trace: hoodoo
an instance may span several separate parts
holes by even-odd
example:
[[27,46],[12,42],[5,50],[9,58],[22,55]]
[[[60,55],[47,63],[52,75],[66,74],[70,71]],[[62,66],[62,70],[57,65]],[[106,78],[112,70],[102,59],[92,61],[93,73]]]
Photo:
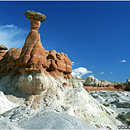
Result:
[[[22,49],[11,48],[6,54],[5,50],[7,49],[6,47],[1,45],[0,48],[0,58],[2,59],[0,62],[0,72],[5,74],[6,75],[11,72],[13,72],[23,74],[26,72],[39,72],[43,71],[44,73],[49,74],[55,78],[57,78],[57,76],[62,76],[66,78],[72,78],[71,71],[72,73],[71,61],[66,54],[62,52],[60,53],[58,53],[54,50],[49,50],[51,51],[45,50],[45,49],[42,45],[40,35],[38,31],[39,27],[40,29],[41,22],[45,21],[46,17],[46,16],[38,12],[36,12],[28,10],[29,11],[26,11],[25,15],[29,20],[30,18],[30,23],[31,29],[27,37],[24,45]],[[0,75],[1,78],[4,75]]]
[[[0,129],[7,128],[16,129],[15,126],[22,129],[76,129],[88,129],[92,126],[91,128],[112,129],[117,129],[117,127],[120,123],[113,116],[112,112],[108,110],[101,104],[94,99],[83,87],[82,83],[72,77],[71,72],[72,72],[71,61],[65,53],[63,52],[60,53],[54,50],[47,51],[42,45],[40,37],[38,30],[40,28],[41,22],[45,21],[46,16],[38,12],[28,10],[25,15],[30,21],[31,29],[27,37],[22,49],[12,48],[6,52],[6,47],[0,45],[0,58],[1,56],[0,65],[0,101],[5,101],[5,104],[0,104]],[[58,118],[60,120],[53,121]],[[81,119],[77,119],[77,117]],[[85,122],[81,121],[84,120]],[[52,121],[49,120],[52,119]]]

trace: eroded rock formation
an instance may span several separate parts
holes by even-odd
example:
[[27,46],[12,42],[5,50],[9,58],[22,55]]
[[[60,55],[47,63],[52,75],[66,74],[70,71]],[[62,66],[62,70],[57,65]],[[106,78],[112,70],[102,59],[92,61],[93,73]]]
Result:
[[[59,53],[54,50],[49,50],[51,51],[45,50],[45,49],[42,45],[40,35],[38,31],[42,22],[46,19],[46,16],[40,13],[34,12],[35,11],[30,11],[28,10],[25,14],[26,17],[30,19],[30,23],[31,29],[27,37],[24,45],[22,49],[11,48],[11,49],[6,52],[7,48],[6,47],[1,45],[0,48],[0,78],[7,75],[15,76],[16,75],[21,75],[25,73],[29,73],[34,72],[39,73],[44,72],[45,74],[53,76],[56,80],[57,78],[57,76],[61,76],[67,79],[68,78],[72,78],[71,71],[72,73],[71,61],[68,57],[67,54],[63,53],[64,52]],[[33,90],[27,90],[27,92],[32,93],[30,92],[39,91],[37,88],[36,84],[37,84],[37,82],[36,80],[34,84],[33,82],[32,85]],[[41,91],[43,90],[42,88]]]
[[85,89],[90,91],[93,90],[91,91],[102,90],[106,90],[117,91],[120,90],[118,91],[123,91],[127,88],[125,84],[123,83],[116,83],[116,84],[109,82],[105,80],[106,81],[100,81],[92,75],[91,75],[89,76],[88,76],[83,84]]
[[[0,104],[0,110],[2,107],[2,111],[0,115],[0,128],[13,129],[18,129],[18,124],[21,129],[27,129],[27,127],[22,127],[23,121],[27,124],[31,126],[33,124],[38,127],[33,128],[36,129],[52,128],[52,127],[45,127],[47,122],[51,123],[49,118],[43,119],[46,121],[39,122],[41,120],[40,115],[43,115],[48,112],[57,112],[67,114],[73,116],[72,118],[68,117],[67,121],[62,127],[61,122],[58,121],[58,125],[61,127],[54,127],[54,125],[57,126],[57,123],[53,121],[55,116],[55,119],[60,117],[60,115],[53,116],[50,114],[49,116],[52,120],[51,124],[48,125],[53,127],[54,130],[55,128],[59,129],[64,127],[64,129],[69,129],[71,125],[72,130],[74,125],[68,124],[68,120],[73,121],[74,116],[75,116],[94,126],[94,128],[109,129],[114,129],[116,130],[118,125],[120,124],[113,115],[111,111],[106,109],[106,108],[92,97],[88,92],[83,89],[82,84],[75,79],[71,75],[71,61],[64,52],[58,53],[54,50],[48,51],[43,48],[40,39],[40,34],[38,33],[38,29],[40,26],[40,21],[45,21],[45,16],[41,14],[37,13],[33,11],[28,11],[24,14],[31,20],[31,30],[28,36],[22,49],[11,48],[3,57],[0,61],[0,91],[4,91],[1,94],[0,101],[4,101],[5,105]],[[34,120],[32,124],[28,123],[30,119]],[[83,128],[81,123],[78,124],[79,128]],[[13,104],[7,101],[9,100],[15,104]],[[89,128],[84,123],[85,128]],[[42,122],[42,127],[39,127],[41,124]],[[8,105],[12,107],[8,108]],[[38,117],[37,119],[32,117]],[[28,127],[30,130],[32,127]],[[11,108],[15,108],[11,110]],[[62,120],[65,122],[66,120]]]
[[92,75],[91,75],[87,77],[84,83],[85,86],[96,86],[102,83]]
[[6,52],[7,49],[8,51],[8,48],[6,46],[2,45],[0,45],[0,61],[2,59]]
[[125,90],[130,91],[130,77],[126,79],[126,86]]

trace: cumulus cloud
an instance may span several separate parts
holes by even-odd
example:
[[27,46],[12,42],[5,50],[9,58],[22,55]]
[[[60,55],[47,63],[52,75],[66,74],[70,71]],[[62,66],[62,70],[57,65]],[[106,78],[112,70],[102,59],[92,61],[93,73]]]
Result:
[[75,77],[80,78],[85,75],[89,73],[91,73],[93,72],[86,69],[88,68],[80,67],[79,68],[72,70],[72,75]]
[[0,26],[0,44],[3,45],[7,46],[9,49],[13,47],[18,48],[22,48],[22,47],[24,44],[25,40],[27,36],[28,31],[20,28],[21,27],[18,27],[12,24],[8,25]]
[[122,60],[118,62],[126,63],[127,61],[126,60]]
[[74,66],[75,62],[71,62],[72,66]]

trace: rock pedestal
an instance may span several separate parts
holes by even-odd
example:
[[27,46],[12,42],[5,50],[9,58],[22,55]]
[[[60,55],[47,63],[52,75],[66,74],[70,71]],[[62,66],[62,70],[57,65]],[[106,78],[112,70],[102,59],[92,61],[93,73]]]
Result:
[[[5,51],[7,48],[3,46],[1,46],[0,51],[0,57],[2,57],[2,60],[0,60],[0,78],[3,77],[3,72],[4,74],[4,76],[9,75],[13,76],[20,75],[29,74],[34,72],[35,74],[39,74],[43,72],[44,74],[49,75],[50,75],[56,79],[57,79],[58,76],[61,76],[66,79],[69,78],[73,78],[71,74],[72,70],[71,64],[71,60],[67,57],[67,54],[63,53],[64,52],[58,53],[54,50],[50,50],[50,51],[44,49],[44,48],[42,45],[40,35],[38,31],[42,22],[46,19],[46,16],[40,13],[28,10],[25,14],[25,15],[29,20],[30,18],[30,23],[31,29],[27,37],[23,47],[22,49],[11,48],[7,53]],[[37,83],[39,82],[39,79],[32,83],[26,84],[18,88],[29,93],[39,93],[44,90],[44,85],[42,89],[42,87],[37,87]],[[29,87],[26,86],[30,85],[29,86]],[[35,77],[34,80],[36,79]]]
[[40,33],[39,35],[38,30],[39,28],[41,23],[40,22],[40,21],[34,19],[30,19],[31,26],[31,30],[26,39],[25,43],[23,47],[18,61],[18,65],[21,66],[25,66],[25,71],[37,71],[42,70],[42,67],[47,67],[47,62],[46,57],[47,55],[44,48],[42,46],[40,38]]

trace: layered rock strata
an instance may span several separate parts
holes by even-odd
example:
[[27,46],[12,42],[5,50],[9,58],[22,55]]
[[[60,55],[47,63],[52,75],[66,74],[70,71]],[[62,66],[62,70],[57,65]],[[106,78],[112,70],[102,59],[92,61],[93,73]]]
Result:
[[[48,75],[50,75],[57,79],[57,76],[61,76],[64,78],[72,78],[71,71],[72,73],[71,62],[71,61],[65,53],[61,52],[62,53],[58,53],[54,50],[50,50],[50,51],[44,49],[41,42],[40,35],[38,31],[42,22],[46,19],[46,16],[40,13],[34,12],[35,11],[30,11],[28,10],[25,14],[26,17],[30,19],[30,22],[31,30],[28,35],[26,39],[25,43],[22,49],[11,48],[11,49],[7,51],[7,54],[5,51],[7,48],[4,46],[0,46],[0,59],[1,57],[0,64],[0,78],[7,75],[13,76],[20,75],[18,76],[26,74],[28,75],[32,72],[34,72],[40,74],[43,72]],[[44,90],[44,85],[39,87],[38,82],[39,84],[40,79],[37,79],[35,76],[31,75],[31,77],[28,77],[33,79],[33,82],[24,84],[24,86],[20,85],[19,84],[19,89],[23,91],[28,93],[32,93],[36,94],[39,93]],[[29,86],[29,87],[26,86],[30,85]]]
[[[38,73],[43,72],[46,74],[53,76],[56,80],[57,76],[61,76],[65,78],[72,78],[71,71],[72,73],[71,61],[66,54],[62,52],[60,53],[58,53],[54,50],[49,50],[51,51],[45,50],[45,49],[42,45],[39,32],[38,31],[42,22],[46,19],[46,16],[38,12],[30,11],[28,10],[25,14],[26,17],[30,19],[30,22],[31,30],[28,35],[26,39],[25,43],[22,49],[11,48],[11,49],[7,51],[7,54],[5,51],[7,48],[3,46],[0,46],[0,59],[1,57],[0,64],[0,78],[7,75],[15,76],[16,75],[20,75],[25,73],[36,72]],[[37,85],[33,86],[34,87]]]
[[[93,98],[88,92],[83,89],[82,84],[75,79],[71,75],[72,70],[71,67],[71,61],[64,52],[58,53],[54,50],[48,51],[43,48],[40,39],[40,34],[37,32],[40,26],[40,22],[44,21],[46,17],[44,15],[37,13],[33,11],[27,11],[25,14],[26,17],[30,19],[31,26],[31,30],[28,36],[22,49],[11,48],[3,57],[0,61],[0,89],[3,93],[1,97],[1,101],[3,100],[12,107],[6,110],[1,103],[3,109],[0,115],[0,125],[1,123],[3,128],[15,129],[14,124],[19,127],[20,125],[24,129],[31,129],[33,124],[35,124],[33,128],[37,130],[38,126],[42,126],[38,128],[43,129],[46,128],[46,123],[50,122],[50,118],[46,118],[40,118],[40,116],[51,111],[61,113],[67,114],[72,116],[72,118],[68,116],[67,118],[61,115],[63,119],[64,117],[63,123],[66,121],[64,129],[68,129],[72,126],[71,128],[74,129],[73,125],[69,124],[68,120],[69,121],[73,121],[74,117],[77,117],[86,122],[86,124],[82,124],[87,127],[83,127],[79,120],[78,128],[88,128],[87,123],[93,125],[94,128],[107,129],[117,129],[117,126],[121,124],[116,120],[111,111],[107,109]],[[62,127],[53,127],[54,125],[57,126],[57,122],[53,122],[53,118],[57,119],[57,118],[61,119],[59,114],[53,116],[50,113],[49,116],[51,115],[52,120],[51,124],[54,123],[50,128],[59,129],[64,127],[62,126],[58,119],[58,124]],[[46,121],[39,122],[39,120],[44,119]],[[31,127],[23,127],[27,125],[31,125]],[[14,103],[14,104],[8,102],[8,100]],[[74,122],[74,126],[77,122]],[[17,107],[15,106],[20,105]],[[9,109],[14,108],[11,110]]]
[[127,86],[126,88],[126,84],[121,83],[115,84],[110,83],[112,82],[104,81],[100,81],[97,79],[92,75],[91,75],[89,76],[88,76],[83,84],[85,89],[90,91],[93,90],[91,91],[100,90],[107,90],[116,91],[120,90],[118,91],[122,91],[126,90]]

